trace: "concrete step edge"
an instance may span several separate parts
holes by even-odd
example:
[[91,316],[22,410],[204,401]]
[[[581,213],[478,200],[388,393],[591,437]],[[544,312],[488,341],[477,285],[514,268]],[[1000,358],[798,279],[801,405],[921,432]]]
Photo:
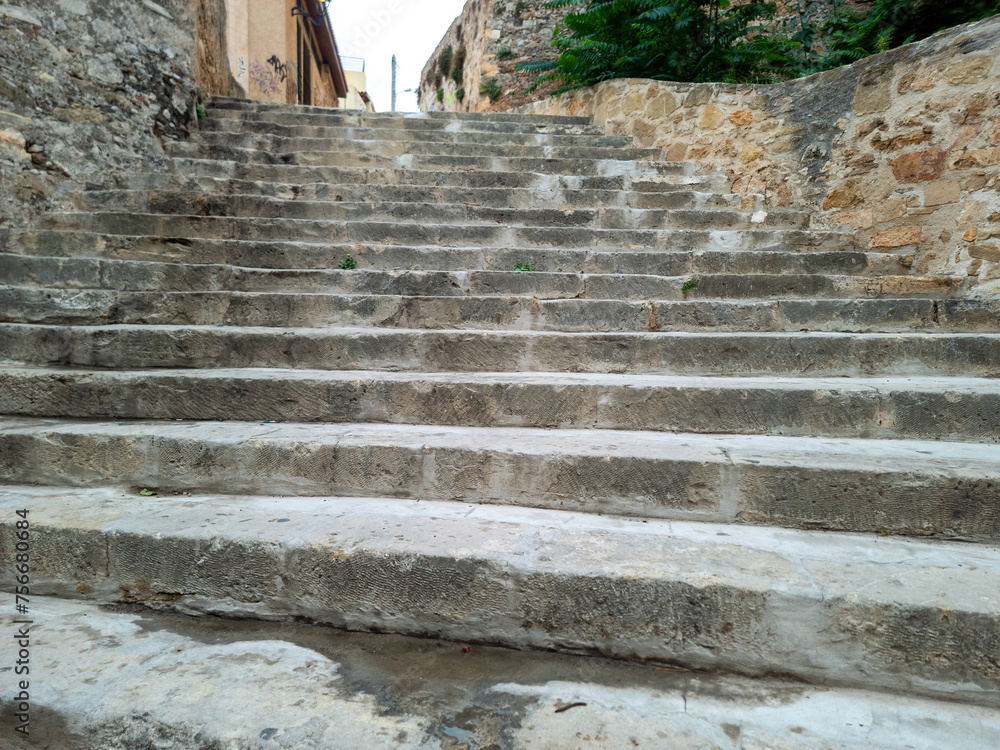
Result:
[[324,501],[266,497],[150,496],[117,492],[78,493],[34,490],[1,499],[3,537],[11,538],[15,509],[30,503],[38,564],[32,583],[39,594],[70,585],[84,586],[93,600],[161,601],[176,609],[247,617],[294,618],[343,627],[520,647],[587,651],[618,657],[669,662],[686,667],[756,675],[782,674],[811,683],[892,690],[994,706],[1000,695],[1000,681],[989,665],[1000,637],[1000,559],[993,549],[711,525],[627,521],[557,513],[464,506],[460,504],[328,497]]
[[[168,369],[113,371],[74,368],[0,365],[0,413],[34,417],[118,419],[253,420],[338,423],[343,422],[627,430],[875,439],[931,439],[988,444],[1000,442],[1000,394],[996,380],[964,376],[919,378],[890,377],[815,378],[544,373],[444,373],[256,368]],[[176,394],[198,394],[184,399]]]

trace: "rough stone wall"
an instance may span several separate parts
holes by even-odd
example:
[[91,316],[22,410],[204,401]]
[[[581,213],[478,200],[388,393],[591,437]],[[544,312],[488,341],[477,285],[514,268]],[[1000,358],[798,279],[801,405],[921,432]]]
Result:
[[[31,0],[22,6],[0,4],[0,229],[28,225],[38,214],[67,205],[72,195],[90,181],[102,181],[114,171],[134,169],[159,158],[164,140],[185,137],[195,121],[196,80],[213,89],[221,78],[217,32],[207,34],[205,45],[196,44],[196,28],[219,22],[217,0],[56,0],[49,2]],[[207,63],[202,76],[197,73],[199,59]]]
[[[571,8],[549,9],[543,7],[548,0],[469,0],[462,13],[454,22],[423,69],[421,81],[420,100],[422,109],[440,109],[454,111],[501,111],[546,97],[556,86],[548,85],[530,94],[526,93],[536,79],[536,74],[516,70],[522,63],[553,59],[557,56],[552,44],[553,31]],[[454,51],[464,46],[466,54],[461,85],[446,76],[439,77],[438,62],[443,51],[450,45]],[[496,102],[491,102],[489,96],[480,92],[480,85],[488,79],[494,79],[502,94]],[[438,102],[436,94],[438,87],[444,88],[444,102]],[[465,88],[465,98],[460,102],[455,95],[458,88]]]
[[934,37],[813,76],[772,86],[673,83],[628,79],[618,80],[519,107],[520,112],[593,116],[611,134],[631,135],[639,145],[661,147],[667,161],[691,160],[727,170],[734,193],[765,194],[767,206],[803,206],[815,209],[813,227],[840,227],[854,232],[871,250],[901,254],[915,273],[956,273],[976,277],[971,292],[977,296],[1000,294],[1000,16],[939,33]]

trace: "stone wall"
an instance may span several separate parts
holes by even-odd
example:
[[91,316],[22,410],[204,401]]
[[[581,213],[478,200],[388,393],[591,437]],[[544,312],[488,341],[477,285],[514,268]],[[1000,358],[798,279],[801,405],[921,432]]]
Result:
[[0,229],[27,225],[40,213],[68,206],[71,196],[88,182],[105,180],[112,173],[153,164],[163,153],[162,142],[185,137],[196,124],[196,104],[200,84],[204,93],[216,93],[228,78],[224,55],[225,14],[222,0],[56,0],[46,3],[28,0],[21,6],[0,4]]
[[631,135],[639,145],[661,147],[666,161],[691,160],[727,170],[734,193],[763,194],[769,207],[802,206],[814,208],[813,226],[850,229],[873,251],[901,254],[915,273],[955,273],[974,277],[973,295],[1000,294],[1000,16],[939,33],[928,39],[862,60],[853,65],[777,85],[682,84],[630,79],[618,80],[519,107],[520,112],[593,116],[611,134]]
[[[546,97],[555,86],[542,87],[531,94],[527,94],[537,75],[516,70],[522,63],[553,59],[557,56],[551,42],[554,29],[570,9],[546,9],[546,0],[469,0],[461,15],[457,17],[425,66],[421,77],[420,100],[421,108],[456,111],[501,111]],[[442,75],[438,64],[445,49],[450,47],[454,51],[465,49],[461,83],[457,83],[448,75]],[[487,81],[495,83],[502,95],[494,102],[485,94],[480,92],[480,85]],[[455,94],[460,89],[464,89],[465,97],[461,102]],[[444,90],[443,101],[436,98],[439,87]]]

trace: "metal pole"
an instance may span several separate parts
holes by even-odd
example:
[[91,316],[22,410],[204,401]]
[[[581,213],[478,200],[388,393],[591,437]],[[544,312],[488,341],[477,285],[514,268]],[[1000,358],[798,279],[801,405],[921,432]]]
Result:
[[396,112],[396,85],[397,63],[395,54],[393,54],[391,64],[392,71],[391,88],[391,112]]

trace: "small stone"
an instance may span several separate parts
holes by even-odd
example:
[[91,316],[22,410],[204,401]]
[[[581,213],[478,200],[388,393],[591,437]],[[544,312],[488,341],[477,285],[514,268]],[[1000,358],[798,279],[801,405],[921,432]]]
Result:
[[928,149],[923,151],[901,155],[891,162],[893,173],[899,182],[908,183],[933,180],[941,176],[945,168],[947,153],[940,149]]
[[762,149],[753,145],[746,145],[741,152],[741,160],[744,164],[748,164],[759,158],[763,153]]
[[978,236],[978,227],[973,226],[966,230],[962,235],[962,239],[967,242],[975,242]]
[[982,264],[982,259],[977,258],[972,261],[969,265],[967,271],[967,276],[978,276],[980,268]]
[[732,123],[738,127],[746,127],[750,125],[754,122],[753,114],[748,110],[738,110],[731,114],[729,118]]
[[938,206],[958,202],[961,195],[961,188],[958,182],[947,180],[941,180],[930,183],[926,186],[924,192],[924,206]]
[[994,246],[982,245],[970,245],[968,249],[971,257],[980,259],[996,263],[1000,263],[1000,248]]
[[700,124],[701,128],[710,130],[718,128],[724,123],[726,118],[720,108],[713,104],[709,104],[705,108]]
[[976,83],[984,80],[989,73],[993,63],[992,57],[981,55],[969,59],[949,64],[943,74],[946,81],[953,85],[962,85]]
[[870,245],[871,249],[889,249],[901,247],[920,245],[925,239],[920,226],[903,226],[879,232],[871,241]]
[[837,208],[847,208],[859,203],[863,202],[863,197],[857,183],[850,181],[843,186],[835,189],[828,194],[824,199],[822,206],[823,210],[829,210]]

